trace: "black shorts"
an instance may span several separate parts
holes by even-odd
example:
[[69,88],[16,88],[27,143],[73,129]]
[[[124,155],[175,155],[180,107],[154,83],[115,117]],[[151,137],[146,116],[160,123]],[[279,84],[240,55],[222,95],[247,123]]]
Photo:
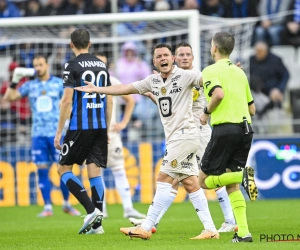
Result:
[[60,153],[59,165],[71,165],[75,164],[82,165],[86,159],[86,164],[94,163],[100,167],[106,168],[107,162],[108,147],[107,140],[107,129],[97,129],[93,130],[68,130],[64,138],[62,149]]
[[253,133],[245,134],[244,131],[243,126],[238,124],[227,124],[218,125],[213,127],[211,138],[205,150],[201,163],[201,170],[207,175],[220,175],[226,172],[227,168],[234,172],[240,171],[244,168],[246,164],[249,151],[252,143]]

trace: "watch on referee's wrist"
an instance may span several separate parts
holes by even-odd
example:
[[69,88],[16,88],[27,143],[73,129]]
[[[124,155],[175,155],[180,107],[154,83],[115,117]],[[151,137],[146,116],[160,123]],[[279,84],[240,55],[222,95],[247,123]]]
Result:
[[203,111],[205,114],[210,115],[211,114],[208,110],[206,106]]

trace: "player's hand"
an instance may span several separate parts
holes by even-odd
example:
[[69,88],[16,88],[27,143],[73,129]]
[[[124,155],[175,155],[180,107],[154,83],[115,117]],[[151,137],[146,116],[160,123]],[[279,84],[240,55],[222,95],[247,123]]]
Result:
[[209,115],[204,113],[201,113],[200,118],[200,122],[202,125],[206,125],[208,121]]
[[56,149],[61,150],[62,148],[60,144],[61,139],[62,135],[62,133],[57,131],[54,139],[54,146]]
[[96,92],[97,88],[93,83],[86,81],[83,82],[87,85],[85,86],[75,87],[74,89],[78,91],[90,93],[92,93]]
[[126,124],[125,124],[121,122],[122,123],[119,123],[112,125],[112,130],[115,132],[119,132],[126,128]]

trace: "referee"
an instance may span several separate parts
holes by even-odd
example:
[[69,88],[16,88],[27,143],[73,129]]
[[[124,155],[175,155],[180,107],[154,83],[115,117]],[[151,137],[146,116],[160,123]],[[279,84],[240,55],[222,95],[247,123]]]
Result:
[[238,227],[238,231],[233,237],[232,242],[252,242],[252,236],[249,232],[246,215],[246,203],[242,193],[239,187],[240,182],[245,189],[250,199],[254,201],[257,196],[257,189],[254,180],[254,170],[250,167],[245,167],[253,136],[251,125],[251,118],[255,113],[255,105],[250,90],[247,78],[243,70],[236,66],[230,61],[229,56],[234,49],[235,39],[230,33],[224,32],[219,32],[214,35],[211,44],[211,54],[216,63],[209,66],[204,69],[202,73],[204,90],[208,103],[200,117],[200,121],[203,125],[207,124],[209,116],[211,125],[213,128],[211,137],[204,154],[201,164],[201,168],[199,178],[200,184],[202,188],[213,189],[225,186],[228,193],[233,211]]

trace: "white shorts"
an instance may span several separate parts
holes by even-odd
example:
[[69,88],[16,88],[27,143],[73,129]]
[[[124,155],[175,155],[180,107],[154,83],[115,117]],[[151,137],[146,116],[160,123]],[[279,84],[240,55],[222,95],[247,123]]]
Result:
[[201,128],[205,128],[202,130],[200,127],[200,145],[197,151],[196,156],[198,166],[199,170],[200,168],[201,161],[208,143],[210,141],[211,135],[211,130],[210,126],[209,129],[203,127],[206,127],[206,125]]
[[108,151],[107,166],[108,168],[112,168],[118,166],[123,166],[124,169],[124,162],[123,149],[123,145],[120,136],[114,136],[110,139],[110,143],[108,145]]
[[168,144],[167,147],[160,170],[162,172],[174,178],[176,178],[180,181],[190,176],[198,176],[199,172],[196,157],[196,151],[198,150],[200,143],[199,139],[181,140],[175,141]]

